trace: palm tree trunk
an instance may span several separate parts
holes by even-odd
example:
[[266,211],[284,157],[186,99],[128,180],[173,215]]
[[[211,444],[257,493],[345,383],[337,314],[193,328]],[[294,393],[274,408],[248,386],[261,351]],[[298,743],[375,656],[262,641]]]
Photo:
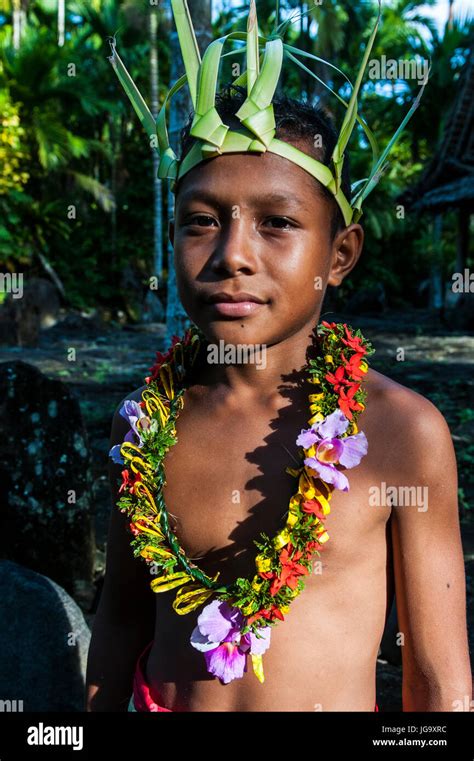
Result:
[[[156,150],[153,148],[153,174],[154,208],[154,273],[160,283],[163,269],[162,221],[162,184],[157,174],[158,173],[159,157]],[[159,99],[158,95],[159,85],[159,76],[157,42],[157,33],[159,21],[159,12],[156,6],[151,5],[149,19],[150,51],[150,72],[151,94],[151,111],[156,120],[159,108]]]
[[58,0],[58,46],[63,46],[65,39],[65,10],[66,12],[65,4],[65,0]]
[[454,0],[449,0],[449,7],[447,25],[449,31],[452,31],[453,27],[454,14],[453,9]]
[[[170,343],[173,335],[181,336],[189,324],[189,320],[180,301],[177,288],[173,249],[169,241],[167,251],[168,257],[167,310],[166,308],[167,343]],[[171,100],[169,126],[169,135],[171,147],[178,153],[180,131],[192,109],[192,104],[187,87],[183,87]],[[211,23],[212,13],[212,0],[194,0],[189,4],[192,15],[193,24],[201,56],[212,39]],[[166,0],[170,22],[170,53],[171,57],[170,78],[172,85],[184,71],[184,66],[181,55],[177,32],[172,17],[170,5],[170,0]],[[174,197],[168,187],[168,221],[174,216]]]
[[442,282],[442,215],[438,212],[433,219],[433,254],[430,271],[430,307],[438,311],[442,309],[444,301]]
[[12,26],[13,28],[13,45],[14,49],[18,50],[21,44],[21,40],[26,22],[26,13],[21,0],[13,0]]

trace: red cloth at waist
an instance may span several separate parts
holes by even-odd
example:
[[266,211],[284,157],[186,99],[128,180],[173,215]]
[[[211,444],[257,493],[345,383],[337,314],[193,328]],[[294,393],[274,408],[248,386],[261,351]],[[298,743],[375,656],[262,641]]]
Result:
[[154,640],[152,640],[142,652],[137,661],[133,684],[133,701],[137,712],[172,712],[171,710],[160,705],[161,698],[152,692],[147,683],[146,674],[146,664],[148,655]]

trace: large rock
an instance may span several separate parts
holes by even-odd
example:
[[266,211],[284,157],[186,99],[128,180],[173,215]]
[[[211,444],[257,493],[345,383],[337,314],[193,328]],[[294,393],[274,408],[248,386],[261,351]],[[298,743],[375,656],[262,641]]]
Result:
[[59,316],[60,304],[58,293],[56,288],[50,281],[43,278],[25,278],[23,283],[23,277],[21,273],[21,289],[19,280],[16,281],[15,292],[9,292],[0,310],[0,342],[8,345],[31,346],[36,346],[38,342],[40,329],[51,327],[57,322]]
[[0,690],[0,711],[85,711],[85,680],[89,645],[91,634],[80,609],[64,590],[50,579],[9,561],[0,561]]
[[47,378],[33,366],[19,361],[0,364],[0,557],[15,561],[52,578],[70,593],[74,592],[75,582],[92,582],[95,546],[91,497],[91,470],[87,438],[78,403],[64,384]]

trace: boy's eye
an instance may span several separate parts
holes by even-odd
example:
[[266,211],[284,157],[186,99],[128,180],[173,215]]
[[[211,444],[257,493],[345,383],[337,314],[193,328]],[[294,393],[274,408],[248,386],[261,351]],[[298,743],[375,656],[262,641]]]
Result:
[[282,229],[286,228],[293,227],[293,225],[290,220],[284,217],[275,216],[270,218],[266,221],[272,221],[270,222],[275,223],[275,225],[277,229]]
[[[201,226],[209,226],[209,223],[216,221],[212,217],[202,214],[198,214],[200,215],[195,215],[189,219],[188,224],[196,225]],[[204,221],[203,224],[200,222]]]

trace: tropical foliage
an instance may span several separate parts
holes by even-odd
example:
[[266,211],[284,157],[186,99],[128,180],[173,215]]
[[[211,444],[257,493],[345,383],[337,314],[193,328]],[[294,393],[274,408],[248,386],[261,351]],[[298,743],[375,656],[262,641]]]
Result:
[[[163,192],[158,205],[153,202],[153,167],[150,149],[135,115],[124,97],[108,61],[110,36],[117,35],[126,64],[145,96],[151,96],[149,17],[151,6],[146,0],[80,0],[66,2],[65,35],[62,31],[61,3],[56,0],[0,0],[0,268],[40,271],[46,261],[62,282],[68,304],[83,307],[99,305],[109,310],[125,310],[132,320],[138,315],[134,305],[152,275],[158,275],[164,298],[167,284],[155,270],[154,230],[159,229],[165,254],[167,249],[168,192]],[[436,0],[393,0],[384,3],[382,19],[372,57],[431,59],[430,80],[422,101],[394,150],[382,182],[369,200],[362,219],[366,232],[365,256],[353,277],[345,283],[341,292],[343,299],[360,283],[383,283],[393,303],[417,299],[413,284],[428,274],[430,253],[428,220],[396,217],[397,195],[418,176],[439,139],[472,34],[472,22],[455,20],[440,36],[432,20],[423,11]],[[293,15],[296,19],[288,29],[287,40],[334,63],[349,75],[357,68],[378,7],[375,0],[328,0],[318,5],[296,1],[257,0],[262,33],[269,33],[276,24],[276,6],[280,22]],[[380,83],[367,79],[362,90],[361,110],[384,147],[420,90],[417,81]],[[324,85],[295,66],[287,66],[280,87],[290,94],[322,99],[341,121],[343,113]],[[157,42],[159,66],[158,101],[162,103],[170,81],[170,0],[159,4]],[[243,29],[249,4],[214,1],[212,25],[214,34]],[[356,131],[349,147],[354,176],[366,176],[370,156],[361,134]],[[323,67],[316,74],[346,97],[342,76],[333,78],[330,70]],[[455,235],[447,236],[444,254],[446,267],[455,259]]]

